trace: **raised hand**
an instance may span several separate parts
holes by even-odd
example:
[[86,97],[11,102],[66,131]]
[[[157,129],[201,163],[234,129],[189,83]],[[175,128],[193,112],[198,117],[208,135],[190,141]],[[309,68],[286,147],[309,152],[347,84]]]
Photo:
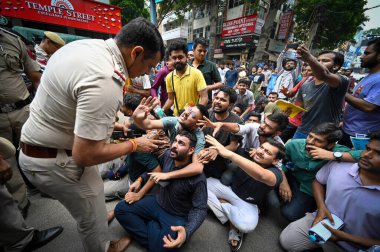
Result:
[[214,122],[210,121],[207,117],[203,116],[203,120],[198,120],[198,121],[197,125],[202,128],[200,129],[207,128],[213,128],[213,136],[215,136],[219,131],[223,125],[221,122]]
[[141,120],[146,119],[148,115],[153,109],[156,106],[161,102],[156,98],[152,98],[151,96],[147,98],[144,97],[137,108],[135,109],[133,114],[132,116],[136,121],[136,119]]
[[204,138],[206,138],[206,142],[207,142],[212,146],[208,149],[212,149],[216,150],[219,155],[225,158],[230,158],[230,157],[232,153],[220,143],[213,137],[209,135],[208,135]]

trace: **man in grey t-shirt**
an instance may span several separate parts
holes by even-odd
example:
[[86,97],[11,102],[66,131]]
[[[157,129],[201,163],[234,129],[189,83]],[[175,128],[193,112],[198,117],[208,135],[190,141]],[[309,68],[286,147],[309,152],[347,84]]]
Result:
[[312,69],[315,78],[303,84],[298,93],[296,100],[296,105],[304,107],[307,111],[302,114],[302,122],[293,137],[293,139],[305,139],[313,127],[325,122],[332,122],[338,126],[342,114],[342,110],[344,99],[349,83],[348,78],[335,74],[340,68],[343,63],[344,59],[343,55],[337,52],[331,51],[324,51],[319,54],[318,58],[313,57],[305,46],[301,46],[297,49],[297,53],[301,56],[302,60],[308,63]]

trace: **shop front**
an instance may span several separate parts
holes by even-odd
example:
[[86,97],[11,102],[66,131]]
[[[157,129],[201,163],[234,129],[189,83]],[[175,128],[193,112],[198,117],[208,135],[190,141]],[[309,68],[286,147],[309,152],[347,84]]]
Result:
[[28,39],[35,42],[35,38],[40,36],[44,31],[53,31],[62,34],[63,39],[67,42],[85,37],[98,38],[106,39],[116,34],[121,28],[121,8],[119,7],[99,2],[87,0],[8,0],[4,1],[0,1],[2,11],[1,15],[5,16],[13,27],[18,32],[23,35]]

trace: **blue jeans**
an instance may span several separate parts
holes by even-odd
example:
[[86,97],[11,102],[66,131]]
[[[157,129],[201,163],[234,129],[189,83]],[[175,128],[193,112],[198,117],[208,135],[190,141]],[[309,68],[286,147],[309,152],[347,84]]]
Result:
[[[157,203],[156,196],[152,195],[147,195],[137,202],[130,205],[124,200],[120,201],[115,208],[115,216],[123,228],[142,246],[146,248],[150,251],[169,251],[169,250],[163,247],[163,237],[169,234],[172,238],[176,239],[178,233],[171,231],[171,226],[184,226],[186,222],[186,218],[170,214],[167,212]],[[170,249],[170,251],[176,251],[177,250]]]
[[304,217],[307,212],[311,213],[315,211],[317,207],[315,201],[314,197],[311,196],[301,191],[300,192],[300,187],[298,183],[294,177],[287,175],[287,179],[292,192],[292,197],[290,202],[285,202],[279,197],[278,188],[276,189],[275,193],[270,193],[269,200],[271,205],[276,207],[280,207],[281,214],[289,221],[292,222]]
[[308,134],[301,132],[298,130],[294,133],[294,137],[293,135],[292,140],[297,139],[306,139],[308,135]]

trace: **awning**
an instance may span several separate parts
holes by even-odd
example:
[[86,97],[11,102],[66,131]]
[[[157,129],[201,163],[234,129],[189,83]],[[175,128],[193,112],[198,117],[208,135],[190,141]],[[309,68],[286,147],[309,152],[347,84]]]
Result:
[[[12,29],[17,32],[19,33],[27,39],[34,42],[40,41],[43,38],[44,34],[45,31],[43,30],[36,29],[24,27],[16,26],[15,25]],[[67,43],[77,40],[84,39],[88,39],[88,37],[74,35],[62,33],[56,33]]]

